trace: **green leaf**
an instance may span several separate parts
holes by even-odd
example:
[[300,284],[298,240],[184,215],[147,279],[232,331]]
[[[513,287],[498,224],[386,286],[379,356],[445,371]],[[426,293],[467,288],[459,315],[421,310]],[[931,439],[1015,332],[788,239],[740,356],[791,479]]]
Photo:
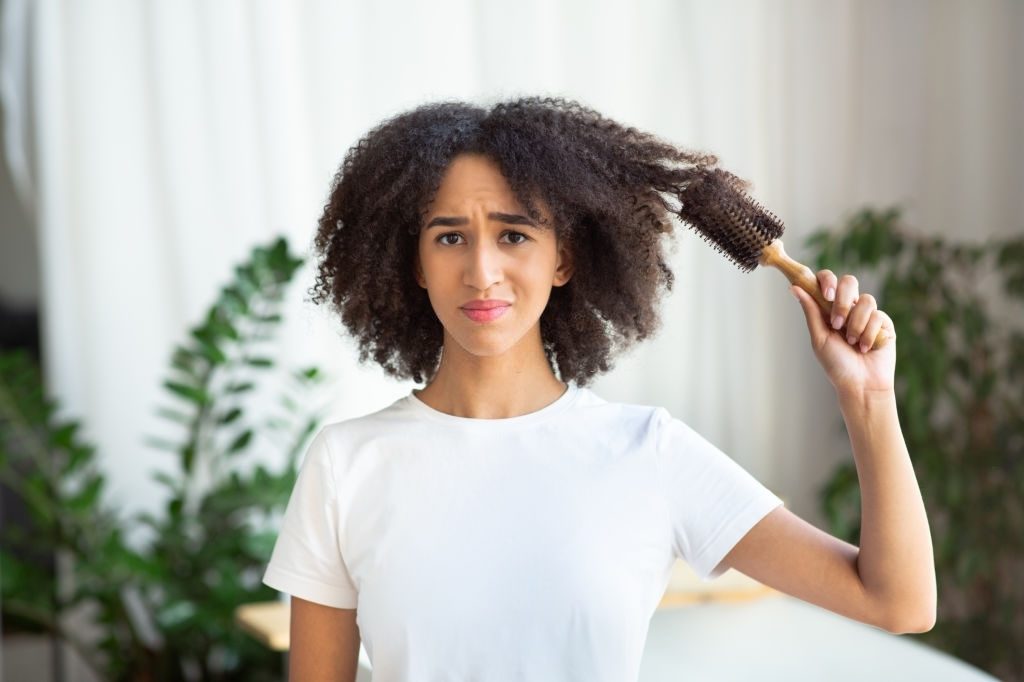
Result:
[[1003,268],[1024,268],[1024,239],[1011,239],[1001,244],[997,249],[997,256],[996,261],[999,266]]
[[287,269],[288,255],[287,242],[283,237],[279,237],[272,245],[267,252],[269,256],[268,261],[274,265],[274,269]]
[[210,312],[210,318],[207,322],[207,326],[213,336],[219,339],[228,339],[234,341],[240,340],[241,336],[238,331],[228,320],[223,318],[220,309],[215,307]]
[[237,266],[235,269],[238,287],[242,290],[254,294],[262,289],[262,285],[257,274],[258,253],[254,253],[254,260],[256,263]]
[[190,377],[195,377],[200,371],[197,365],[197,355],[190,350],[182,346],[177,346],[172,355],[172,366],[180,370]]
[[0,583],[0,593],[4,604],[5,628],[9,610],[14,604],[23,608],[16,610],[24,619],[26,610],[39,617],[28,617],[35,623],[45,625],[54,619],[56,612],[51,598],[56,586],[53,576],[36,562],[28,561],[23,557],[10,552],[8,548],[0,546],[0,563],[3,567],[3,579]]
[[278,536],[277,531],[264,531],[243,536],[243,541],[248,553],[261,559],[269,560]]
[[158,472],[154,472],[152,478],[158,482],[163,484],[174,493],[181,493],[181,484],[178,479],[165,472]]
[[92,462],[95,449],[89,446],[70,445],[68,456],[59,473],[63,476],[67,476],[79,470],[85,465]]
[[248,300],[237,287],[228,287],[223,290],[222,303],[227,309],[233,313],[240,314],[245,314],[249,312],[249,305]]
[[298,370],[294,372],[294,376],[301,381],[310,380],[315,380],[321,377],[322,375],[320,371],[317,367],[313,366],[305,369]]
[[204,406],[209,403],[210,399],[209,395],[203,389],[173,381],[167,380],[162,384],[174,393],[199,406]]
[[193,617],[196,612],[196,607],[192,602],[183,600],[177,600],[175,601],[170,601],[157,611],[155,617],[158,624],[163,628],[173,630],[183,625]]
[[206,339],[199,335],[196,335],[197,344],[200,355],[208,360],[214,365],[220,365],[226,363],[227,357],[225,353],[216,345],[215,341]]
[[238,394],[252,390],[256,385],[252,382],[239,382],[237,383],[230,383],[225,387],[225,391],[230,394]]
[[233,407],[216,420],[219,425],[224,425],[229,424],[237,420],[242,414],[242,409],[238,407]]
[[30,512],[42,528],[51,528],[55,521],[55,504],[59,503],[54,498],[53,493],[45,479],[37,474],[25,478],[25,483],[19,492],[26,503]]
[[74,436],[80,425],[77,421],[72,421],[57,428],[49,433],[49,445],[52,447],[67,449],[71,447],[74,440]]
[[92,509],[95,505],[102,488],[105,482],[103,477],[99,475],[95,475],[89,479],[85,486],[80,492],[66,500],[65,505],[73,511],[81,512]]
[[228,448],[228,454],[234,454],[244,449],[248,445],[252,438],[254,432],[250,429],[247,429],[237,436]]
[[196,448],[195,444],[190,442],[185,445],[181,450],[181,458],[183,470],[187,473],[191,473],[193,469],[195,456],[196,456]]

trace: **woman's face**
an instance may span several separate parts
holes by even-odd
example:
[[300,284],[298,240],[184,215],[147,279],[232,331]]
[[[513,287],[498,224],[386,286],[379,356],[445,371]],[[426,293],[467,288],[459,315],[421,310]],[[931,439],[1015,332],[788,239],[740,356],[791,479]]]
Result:
[[[533,224],[515,197],[495,162],[480,154],[462,154],[453,159],[430,206],[419,235],[416,280],[427,291],[431,304],[445,331],[445,347],[451,352],[453,342],[474,356],[495,356],[503,354],[521,343],[540,343],[539,319],[548,301],[552,286],[561,286],[572,277],[568,251],[558,244],[550,221],[542,226]],[[482,301],[501,301],[507,303],[490,314],[468,312],[465,308]],[[548,222],[552,218],[544,205],[538,207]]]

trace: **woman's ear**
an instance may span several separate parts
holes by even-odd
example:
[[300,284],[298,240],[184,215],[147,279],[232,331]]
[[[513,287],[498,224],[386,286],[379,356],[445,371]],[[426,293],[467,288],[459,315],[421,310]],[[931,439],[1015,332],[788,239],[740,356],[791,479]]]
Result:
[[426,289],[425,279],[423,276],[418,255],[418,253],[414,252],[413,259],[413,272],[415,280],[422,288]]
[[572,250],[570,245],[567,240],[560,239],[558,243],[558,260],[553,281],[553,286],[562,286],[570,280],[574,271],[574,266]]

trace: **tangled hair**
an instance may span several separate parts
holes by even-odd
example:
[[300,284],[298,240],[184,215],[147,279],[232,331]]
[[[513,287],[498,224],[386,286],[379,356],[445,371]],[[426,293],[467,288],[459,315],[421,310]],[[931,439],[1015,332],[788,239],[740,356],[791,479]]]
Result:
[[516,198],[538,224],[544,221],[534,199],[539,199],[550,209],[557,242],[567,241],[572,254],[573,276],[564,286],[554,287],[539,323],[547,362],[562,380],[584,385],[613,366],[614,355],[656,332],[661,323],[657,307],[661,291],[672,291],[674,276],[666,262],[661,236],[675,237],[670,215],[689,200],[714,201],[713,184],[701,180],[723,174],[714,155],[685,151],[637,129],[621,125],[576,102],[555,98],[526,97],[498,103],[488,109],[453,100],[427,104],[383,121],[350,148],[334,177],[314,241],[318,264],[313,303],[328,302],[359,343],[361,364],[371,356],[392,377],[423,383],[438,370],[444,330],[414,274],[419,232],[430,204],[452,159],[462,153],[481,153],[497,163]]

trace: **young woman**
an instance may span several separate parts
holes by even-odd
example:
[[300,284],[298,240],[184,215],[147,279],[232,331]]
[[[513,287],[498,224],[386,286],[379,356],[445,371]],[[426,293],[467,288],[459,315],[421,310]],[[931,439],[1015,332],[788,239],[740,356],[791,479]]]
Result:
[[671,196],[685,203],[687,182],[716,166],[716,157],[686,152],[566,100],[527,98],[483,108],[453,101],[426,105],[381,123],[347,152],[319,221],[316,302],[328,301],[360,345],[360,362],[372,357],[389,375],[427,384],[380,410],[322,427],[308,448],[263,582],[292,596],[290,672],[293,680],[353,680],[361,640],[372,660],[374,682],[444,680],[636,680],[650,618],[664,593],[674,559],[683,558],[706,581],[732,567],[780,591],[891,632],[927,631],[935,618],[936,592],[928,521],[898,423],[893,392],[895,343],[865,351],[882,330],[894,336],[893,324],[852,276],[821,270],[817,278],[839,317],[831,327],[809,295],[794,287],[805,314],[814,352],[835,388],[853,442],[863,498],[861,547],[852,546],[803,521],[739,465],[664,408],[605,401],[585,386],[594,376],[611,368],[614,355],[658,329],[658,298],[673,285],[661,238],[671,234]]

